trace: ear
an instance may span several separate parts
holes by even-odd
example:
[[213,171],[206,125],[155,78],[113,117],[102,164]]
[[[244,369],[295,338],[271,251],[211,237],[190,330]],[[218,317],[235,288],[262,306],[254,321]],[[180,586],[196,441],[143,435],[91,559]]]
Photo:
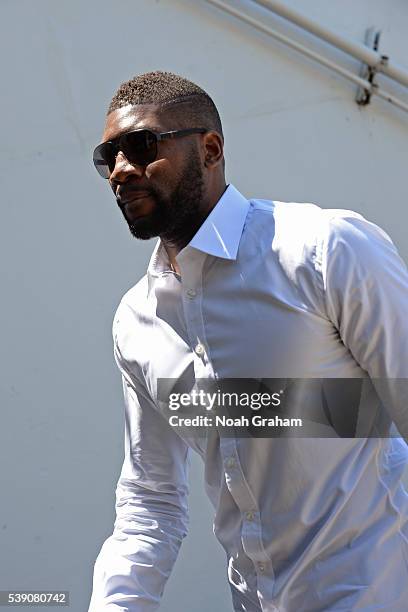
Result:
[[222,163],[223,157],[223,141],[221,135],[214,131],[209,131],[203,135],[202,144],[203,144],[204,162],[205,167],[210,168],[216,167]]

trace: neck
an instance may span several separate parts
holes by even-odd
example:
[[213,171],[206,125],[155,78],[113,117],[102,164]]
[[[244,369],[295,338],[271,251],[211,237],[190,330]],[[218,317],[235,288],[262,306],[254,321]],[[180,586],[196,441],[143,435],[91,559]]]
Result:
[[172,268],[180,275],[180,269],[177,262],[176,257],[181,250],[189,243],[204,222],[223,194],[227,187],[224,181],[224,183],[217,191],[205,207],[203,213],[197,217],[197,222],[189,227],[188,231],[184,231],[178,235],[169,237],[164,234],[160,236],[161,241],[167,253]]

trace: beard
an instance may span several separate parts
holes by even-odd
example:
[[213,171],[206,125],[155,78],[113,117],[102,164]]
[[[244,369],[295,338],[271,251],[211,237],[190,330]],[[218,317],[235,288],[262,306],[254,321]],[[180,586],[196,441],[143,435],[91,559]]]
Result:
[[121,209],[128,224],[130,232],[135,238],[145,240],[159,236],[170,244],[187,244],[197,231],[206,215],[202,215],[205,189],[200,157],[197,151],[192,148],[178,184],[171,194],[166,196],[158,189],[150,186],[149,193],[156,203],[152,212],[131,222],[126,217],[123,209]]

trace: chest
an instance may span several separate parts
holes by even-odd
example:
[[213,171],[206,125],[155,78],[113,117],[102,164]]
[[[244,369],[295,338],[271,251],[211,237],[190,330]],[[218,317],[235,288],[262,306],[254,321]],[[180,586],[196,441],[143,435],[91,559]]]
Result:
[[270,273],[264,266],[257,269],[240,268],[230,262],[217,262],[217,266],[213,266],[199,274],[176,277],[172,274],[156,284],[154,296],[149,302],[143,315],[138,317],[131,333],[135,338],[130,344],[131,358],[139,364],[150,392],[156,394],[157,380],[161,378],[179,379],[184,378],[295,378],[346,377],[358,375],[359,368],[331,322],[314,308],[296,287],[274,272]]

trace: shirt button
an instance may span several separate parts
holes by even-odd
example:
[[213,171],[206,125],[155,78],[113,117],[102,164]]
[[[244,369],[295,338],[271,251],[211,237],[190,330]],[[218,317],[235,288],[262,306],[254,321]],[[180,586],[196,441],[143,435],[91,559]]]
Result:
[[260,572],[264,572],[265,568],[263,564],[258,564],[258,568]]
[[203,345],[202,344],[198,344],[195,348],[195,350],[196,354],[200,356],[204,354],[205,353],[205,349]]
[[247,520],[250,521],[252,521],[254,518],[254,512],[250,511],[247,511],[245,515]]
[[236,463],[235,459],[233,457],[229,457],[226,461],[226,466],[227,468],[231,468],[235,467]]
[[195,298],[197,294],[197,292],[193,289],[188,289],[186,292],[187,296],[191,299]]

